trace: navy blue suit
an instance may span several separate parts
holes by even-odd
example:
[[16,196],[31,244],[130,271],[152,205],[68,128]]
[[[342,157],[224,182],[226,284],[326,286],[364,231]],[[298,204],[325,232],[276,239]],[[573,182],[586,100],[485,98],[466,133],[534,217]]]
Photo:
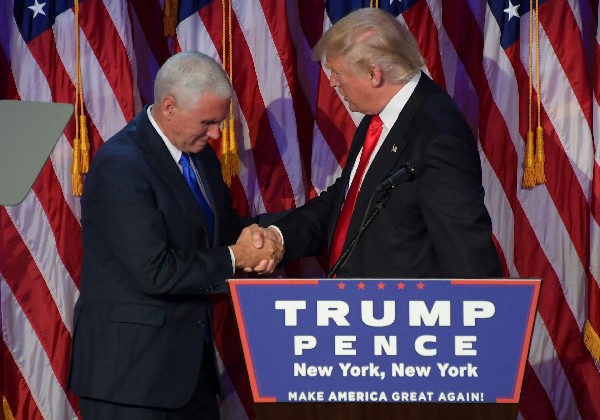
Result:
[[240,218],[232,207],[230,193],[222,178],[219,162],[210,144],[201,152],[192,156],[206,190],[206,194],[215,215],[214,239],[210,244],[203,213],[165,144],[151,124],[145,108],[123,129],[104,144],[95,156],[85,182],[82,203],[83,258],[81,280],[81,294],[75,306],[73,349],[69,386],[79,396],[132,405],[171,408],[182,407],[190,398],[197,383],[204,351],[211,352],[209,367],[213,378],[217,378],[213,341],[205,341],[211,325],[210,294],[228,290],[224,279],[232,277],[232,264],[227,244],[235,243],[242,229],[255,220]]

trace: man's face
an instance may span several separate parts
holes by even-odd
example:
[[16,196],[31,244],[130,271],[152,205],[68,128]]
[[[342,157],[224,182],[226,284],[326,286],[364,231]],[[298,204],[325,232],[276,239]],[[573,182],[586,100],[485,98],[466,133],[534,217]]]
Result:
[[330,83],[331,87],[338,88],[340,94],[348,104],[350,111],[359,112],[366,114],[370,114],[374,113],[370,109],[370,95],[372,88],[370,72],[363,72],[358,74],[350,70],[346,64],[344,57],[337,55],[330,56],[328,53],[325,66],[331,70]]
[[180,103],[173,105],[173,114],[168,124],[169,128],[167,135],[168,139],[181,151],[191,153],[197,153],[203,150],[210,139],[218,139],[221,135],[220,124],[227,117],[229,109],[229,100],[224,99],[208,92],[205,92],[199,101],[181,104]]

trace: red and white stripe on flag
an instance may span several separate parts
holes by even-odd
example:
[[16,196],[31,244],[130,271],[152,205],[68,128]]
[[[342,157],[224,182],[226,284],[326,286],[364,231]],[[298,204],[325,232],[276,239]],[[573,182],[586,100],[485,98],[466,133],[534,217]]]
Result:
[[[597,0],[549,0],[540,2],[540,101],[546,153],[546,183],[528,191],[521,187],[529,84],[529,1],[433,0],[379,1],[413,32],[428,62],[427,72],[455,98],[479,140],[486,199],[507,276],[544,278],[520,407],[522,418],[600,418],[600,374],[583,339],[584,331],[594,339],[600,331],[600,42]],[[327,187],[341,171],[359,115],[351,113],[329,84],[326,72],[310,58],[310,50],[325,29],[354,7],[368,6],[369,1],[314,1],[232,0],[233,77],[240,169],[231,186],[235,204],[242,214],[276,211],[298,206]],[[77,298],[81,257],[79,200],[71,194],[71,162],[74,125],[69,124],[26,199],[17,206],[0,207],[0,313],[2,324],[0,392],[16,419],[69,419],[78,417],[77,398],[66,389],[74,303]],[[93,153],[152,97],[152,82],[158,68],[176,50],[196,49],[222,60],[222,1],[180,0],[180,18],[175,39],[162,36],[163,1],[132,0],[125,2],[86,0],[80,6],[82,72]],[[72,1],[8,0],[0,5],[0,98],[40,101],[73,102],[75,73],[74,19]],[[226,396],[221,405],[225,419],[253,418],[252,404],[241,352],[228,300],[216,300],[217,341]],[[318,265],[309,259],[301,268],[319,271]],[[516,31],[512,43],[507,43],[508,30]]]

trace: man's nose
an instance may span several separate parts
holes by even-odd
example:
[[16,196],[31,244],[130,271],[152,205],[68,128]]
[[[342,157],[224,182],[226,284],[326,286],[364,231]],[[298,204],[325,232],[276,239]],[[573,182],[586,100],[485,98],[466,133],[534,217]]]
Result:
[[332,71],[330,78],[330,86],[334,88],[340,87],[339,86],[339,80],[337,76]]
[[221,129],[219,125],[217,124],[213,124],[215,125],[210,125],[208,130],[207,133],[208,137],[214,140],[219,139],[221,136]]

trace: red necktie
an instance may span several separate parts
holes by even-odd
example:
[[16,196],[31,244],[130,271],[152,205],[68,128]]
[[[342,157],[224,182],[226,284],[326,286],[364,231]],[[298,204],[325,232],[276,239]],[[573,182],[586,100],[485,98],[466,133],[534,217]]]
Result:
[[331,269],[341,255],[346,236],[362,180],[365,174],[368,162],[382,132],[383,124],[379,115],[374,115],[371,120],[365,139],[359,163],[342,208],[335,230],[330,254],[329,265]]

